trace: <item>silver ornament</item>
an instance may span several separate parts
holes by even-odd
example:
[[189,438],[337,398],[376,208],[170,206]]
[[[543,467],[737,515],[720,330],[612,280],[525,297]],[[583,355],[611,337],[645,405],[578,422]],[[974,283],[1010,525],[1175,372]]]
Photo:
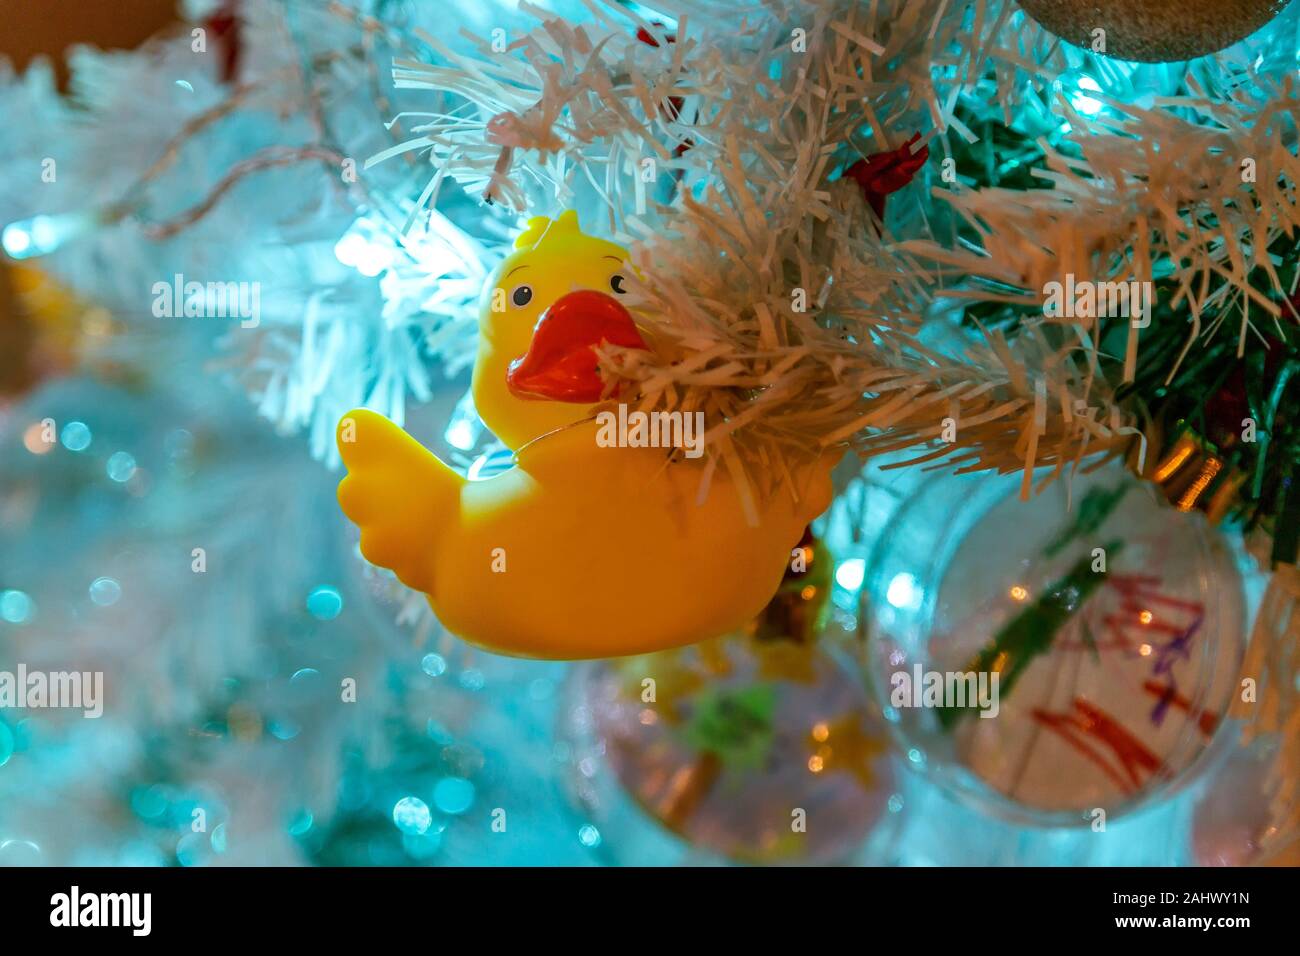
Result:
[[1068,42],[1090,50],[1094,49],[1094,30],[1104,30],[1104,49],[1094,50],[1119,59],[1149,62],[1182,61],[1214,53],[1236,43],[1270,22],[1291,0],[1019,0],[1022,9],[1045,28]]

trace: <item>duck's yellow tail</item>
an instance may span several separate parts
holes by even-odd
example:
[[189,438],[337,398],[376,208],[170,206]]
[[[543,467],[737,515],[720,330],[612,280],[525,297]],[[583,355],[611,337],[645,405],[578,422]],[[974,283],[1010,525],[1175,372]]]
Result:
[[428,593],[433,587],[434,546],[438,535],[448,533],[457,519],[460,490],[465,480],[394,423],[367,409],[354,409],[340,420],[335,437],[348,474],[338,486],[338,499],[343,511],[361,530],[360,552],[372,563],[391,570],[409,587]]

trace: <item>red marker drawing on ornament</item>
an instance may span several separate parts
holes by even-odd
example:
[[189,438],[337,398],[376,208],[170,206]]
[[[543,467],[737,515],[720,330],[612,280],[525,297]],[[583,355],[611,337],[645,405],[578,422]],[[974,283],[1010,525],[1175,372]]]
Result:
[[1193,706],[1186,696],[1179,693],[1173,683],[1163,684],[1154,680],[1144,681],[1143,689],[1157,698],[1160,706],[1167,707],[1171,705],[1192,717],[1196,721],[1200,731],[1207,739],[1212,736],[1218,725],[1218,718],[1213,714]]
[[[1095,653],[1122,652],[1127,655],[1152,658],[1152,676],[1167,679],[1169,691],[1159,697],[1150,715],[1152,725],[1162,725],[1169,707],[1180,699],[1173,668],[1180,661],[1190,661],[1192,646],[1204,621],[1205,609],[1202,603],[1173,597],[1160,590],[1161,579],[1155,576],[1112,573],[1106,580],[1106,587],[1120,595],[1118,609],[1100,615],[1102,637],[1061,643],[1063,650],[1077,651],[1085,648]],[[1092,633],[1087,623],[1097,612],[1086,612],[1083,625],[1088,636]]]
[[[1140,656],[1152,658],[1152,675],[1167,679],[1170,695],[1178,694],[1174,669],[1178,661],[1191,661],[1191,647],[1205,619],[1204,604],[1172,597],[1158,590],[1159,579],[1151,576],[1125,575],[1112,575],[1108,584],[1122,594],[1119,614],[1107,615],[1104,619],[1112,634]],[[1156,726],[1161,726],[1174,697],[1165,695],[1158,700],[1150,715],[1151,722]],[[1171,613],[1165,617],[1157,617],[1158,608]],[[1135,633],[1137,645],[1132,644]]]
[[[1078,752],[1099,767],[1118,786],[1127,792],[1135,792],[1141,787],[1143,770],[1155,777],[1160,772],[1161,762],[1140,740],[1108,713],[1083,698],[1077,697],[1073,703],[1073,712],[1056,713],[1037,708],[1032,711],[1033,720],[1055,733]],[[1089,738],[1109,749],[1109,756]]]

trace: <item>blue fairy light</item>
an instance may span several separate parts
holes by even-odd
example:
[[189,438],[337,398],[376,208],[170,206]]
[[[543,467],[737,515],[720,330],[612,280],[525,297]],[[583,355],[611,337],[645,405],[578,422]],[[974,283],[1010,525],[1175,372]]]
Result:
[[900,794],[892,794],[888,800],[888,808],[891,813],[897,813],[901,811],[904,805],[904,800]]
[[579,842],[585,847],[590,848],[594,848],[599,846],[602,839],[599,831],[593,824],[585,824],[579,828],[578,835]]
[[893,606],[900,609],[915,610],[921,606],[924,598],[924,590],[919,584],[915,576],[903,571],[892,578],[886,590],[886,600]]
[[119,582],[110,577],[99,577],[92,582],[89,588],[89,595],[92,602],[101,607],[113,606],[120,599],[122,592]]
[[432,677],[437,677],[443,674],[446,670],[447,665],[445,659],[440,655],[435,653],[431,653],[424,656],[421,662],[421,667],[422,671]]
[[307,598],[307,608],[310,614],[319,620],[332,620],[340,614],[343,606],[343,601],[341,595],[334,587],[322,585],[314,589]]
[[22,259],[31,254],[32,241],[30,232],[18,224],[8,224],[0,235],[0,241],[6,253],[13,259]]
[[33,611],[33,603],[27,594],[19,590],[11,589],[0,592],[0,619],[13,624],[22,624],[29,620]]
[[1083,73],[1079,78],[1076,84],[1076,88],[1070,95],[1071,105],[1079,112],[1085,115],[1094,116],[1100,113],[1104,107],[1103,102],[1089,93],[1101,93],[1101,88],[1095,79]]
[[134,474],[136,470],[136,462],[132,455],[124,451],[119,451],[111,455],[107,463],[106,471],[109,478],[115,482],[123,483],[129,480]]
[[80,421],[71,421],[65,424],[60,434],[60,439],[65,448],[74,452],[81,452],[90,446],[93,437],[90,428],[84,423]]
[[409,796],[403,798],[396,803],[393,809],[393,819],[396,826],[403,834],[423,835],[430,827],[432,820],[432,816],[428,806],[418,798]]
[[468,450],[474,446],[476,435],[472,426],[468,421],[460,420],[450,422],[445,432],[445,438],[448,443],[459,450]]
[[9,257],[16,260],[38,257],[54,251],[70,240],[87,232],[96,226],[120,217],[121,210],[78,211],[54,215],[40,215],[10,223],[0,233],[0,245]]
[[835,579],[838,585],[848,591],[857,591],[862,585],[865,577],[866,563],[863,558],[850,558],[840,563],[837,567],[835,573]]
[[433,797],[434,803],[438,810],[449,815],[458,815],[471,808],[476,795],[474,785],[468,780],[457,777],[447,777],[438,781],[434,789]]

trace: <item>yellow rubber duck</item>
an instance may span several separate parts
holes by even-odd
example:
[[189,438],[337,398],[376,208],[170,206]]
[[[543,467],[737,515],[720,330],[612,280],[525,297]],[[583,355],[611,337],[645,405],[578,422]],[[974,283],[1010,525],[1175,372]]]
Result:
[[501,653],[541,658],[572,659],[640,654],[711,638],[741,626],[759,612],[776,591],[807,524],[830,504],[830,471],[839,455],[830,453],[795,471],[797,486],[758,504],[758,523],[750,523],[725,468],[717,468],[705,499],[697,503],[704,460],[661,448],[603,444],[592,408],[603,395],[593,347],[604,341],[633,348],[647,347],[630,313],[619,300],[629,268],[624,248],[583,233],[572,210],[555,219],[533,218],[484,294],[472,395],[485,424],[514,452],[514,467],[488,480],[467,481],[389,420],[365,409],[352,410],[339,422],[338,445],[348,473],[338,488],[343,511],[361,528],[361,553],[425,595],[445,627],[470,642]]

